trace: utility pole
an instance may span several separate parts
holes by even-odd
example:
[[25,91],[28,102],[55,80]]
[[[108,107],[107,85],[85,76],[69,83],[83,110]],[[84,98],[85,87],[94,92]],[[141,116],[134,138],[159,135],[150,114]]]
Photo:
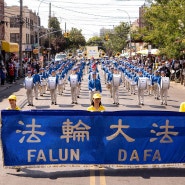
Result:
[[[49,5],[49,16],[48,25],[49,31],[50,33],[50,28],[51,28],[50,24],[51,16],[51,2]],[[48,60],[50,60],[50,58],[51,52],[50,54],[51,48],[50,50],[51,46],[51,34],[49,34],[49,47],[48,56]]]
[[22,33],[23,19],[23,14],[22,16],[23,8],[23,0],[20,0],[20,18],[19,25],[20,23],[19,28],[19,33],[20,31],[19,40],[19,55],[20,69],[20,76],[23,76],[23,71],[22,56]]

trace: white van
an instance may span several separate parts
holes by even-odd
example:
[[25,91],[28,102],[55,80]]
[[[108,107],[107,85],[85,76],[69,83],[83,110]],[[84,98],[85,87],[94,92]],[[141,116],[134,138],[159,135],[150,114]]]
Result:
[[65,53],[59,53],[55,55],[55,61],[61,61],[66,58],[67,58],[67,57]]

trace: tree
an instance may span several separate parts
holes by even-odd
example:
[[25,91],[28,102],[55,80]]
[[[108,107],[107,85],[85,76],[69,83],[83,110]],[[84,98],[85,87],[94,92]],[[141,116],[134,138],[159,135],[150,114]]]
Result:
[[69,44],[69,48],[67,49],[73,49],[75,50],[80,48],[80,46],[85,46],[86,43],[85,38],[82,34],[82,32],[81,34],[82,30],[78,30],[77,28],[72,28],[69,32],[69,38],[68,36]]
[[121,52],[126,46],[127,45],[128,35],[130,27],[127,23],[121,22],[120,25],[119,25],[115,27],[113,32],[105,33],[109,35],[109,39],[108,40],[104,42],[104,47],[105,47],[107,52],[109,56],[114,55],[118,52]]
[[146,10],[144,16],[146,22],[146,26],[143,32],[144,37],[142,38],[147,42],[149,42],[159,48],[161,52],[167,56],[169,58],[178,58],[180,57],[182,52],[181,51],[185,49],[184,47],[183,40],[185,36],[185,11],[184,13],[185,5],[185,1],[177,0],[166,0],[164,1],[160,0],[156,0],[156,3],[151,6],[152,7],[146,8]]
[[51,30],[52,33],[53,31],[52,36],[53,37],[61,37],[62,35],[62,29],[60,28],[60,24],[57,18],[55,17],[51,17],[49,21],[48,26]]

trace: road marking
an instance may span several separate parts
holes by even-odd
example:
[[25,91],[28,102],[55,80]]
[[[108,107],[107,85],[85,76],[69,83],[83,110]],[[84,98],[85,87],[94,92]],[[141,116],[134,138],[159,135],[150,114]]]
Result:
[[90,185],[95,185],[95,169],[94,171],[95,167],[96,166],[91,166],[90,169]]
[[[90,185],[96,185],[96,180],[95,171],[96,167],[95,166],[91,166],[90,169]],[[100,181],[99,184],[102,185],[106,185],[106,181],[104,173],[104,168],[100,168],[99,171],[100,176],[99,174],[100,178],[99,176],[100,179]]]
[[106,181],[104,173],[105,171],[103,167],[101,170],[100,168],[100,185],[106,185]]

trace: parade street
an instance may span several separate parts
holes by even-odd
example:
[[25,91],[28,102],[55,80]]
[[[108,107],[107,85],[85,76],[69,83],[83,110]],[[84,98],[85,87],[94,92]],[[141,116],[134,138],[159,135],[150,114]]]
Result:
[[[82,83],[77,105],[71,104],[71,93],[69,84],[67,83],[64,91],[62,95],[57,95],[57,105],[51,105],[50,93],[48,90],[44,96],[39,96],[38,101],[34,98],[33,102],[34,106],[31,107],[27,105],[26,95],[26,91],[23,86],[23,79],[17,80],[16,84],[12,84],[8,85],[8,89],[2,91],[0,95],[1,100],[0,109],[4,109],[8,106],[8,102],[7,97],[12,93],[17,96],[17,102],[20,107],[24,110],[37,109],[53,109],[76,110],[87,110],[87,108],[91,103],[89,99],[88,80],[88,74],[85,74],[83,77]],[[108,111],[134,110],[145,110],[168,111],[179,111],[180,103],[184,101],[184,93],[185,87],[173,81],[170,84],[170,88],[168,92],[168,100],[167,98],[168,106],[161,105],[160,100],[155,99],[153,95],[148,95],[146,91],[145,96],[145,106],[138,105],[137,97],[137,93],[134,95],[127,91],[123,84],[120,87],[119,93],[120,105],[114,105],[113,100],[110,95],[110,93],[106,86],[105,82],[103,78],[103,73],[99,65],[102,88],[102,103],[105,107],[107,112]]]
[[[172,185],[176,184],[180,185],[184,185],[185,179],[185,165],[175,164],[171,167],[167,166],[163,168],[155,165],[154,168],[148,168],[140,166],[134,167],[129,167],[114,165],[100,167],[96,165],[73,165],[75,166],[68,165],[64,165],[60,167],[55,167],[51,166],[40,168],[41,167],[29,168],[23,168],[19,173],[14,169],[7,169],[3,167],[3,162],[1,159],[0,164],[0,185],[13,185],[17,184],[22,185],[30,185],[35,184],[44,185],[48,184],[63,185],[69,184],[82,185],[109,185],[113,184],[120,185],[126,184],[131,185],[137,184],[141,185],[150,184],[155,185],[159,184],[164,185]],[[23,110],[40,109],[49,109],[72,110],[87,110],[87,108],[90,104],[88,88],[88,75],[84,74],[78,101],[78,104],[71,104],[70,86],[66,83],[66,87],[62,95],[58,95],[57,100],[57,105],[51,105],[50,94],[48,90],[44,96],[39,96],[38,100],[33,101],[34,106],[27,106],[26,91],[23,86],[23,79],[19,79],[13,84],[7,84],[3,87],[0,87],[0,97],[1,101],[0,105],[0,109],[6,109],[9,105],[7,98],[10,94],[15,94],[17,97],[17,103]],[[145,110],[172,111],[178,111],[180,103],[184,100],[184,91],[185,87],[179,84],[180,83],[171,82],[168,96],[168,105],[166,106],[160,104],[160,100],[154,99],[154,96],[145,94],[145,105],[138,105],[137,98],[137,91],[135,95],[131,95],[121,84],[120,91],[120,98],[119,105],[114,105],[112,99],[104,81],[102,72],[99,65],[102,87],[102,103],[105,107],[107,111]],[[2,160],[2,151],[0,157]]]

